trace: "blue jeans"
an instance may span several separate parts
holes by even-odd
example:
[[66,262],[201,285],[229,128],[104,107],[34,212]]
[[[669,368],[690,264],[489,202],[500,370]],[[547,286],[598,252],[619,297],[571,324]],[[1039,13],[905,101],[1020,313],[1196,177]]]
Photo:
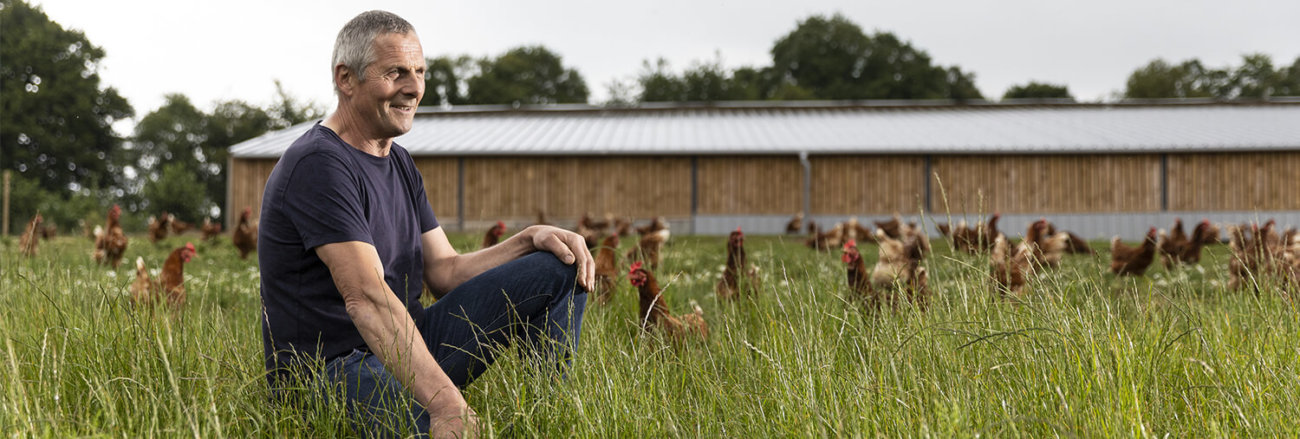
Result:
[[[424,321],[418,327],[430,352],[442,369],[456,386],[463,389],[490,366],[499,350],[518,342],[520,353],[544,370],[558,367],[561,374],[567,365],[569,354],[576,349],[587,292],[576,285],[576,267],[564,264],[550,252],[536,252],[487,271],[467,281],[424,310]],[[367,351],[359,349],[326,363],[325,377],[337,392],[339,384],[357,428],[369,437],[406,436],[414,432],[427,434],[430,426],[429,415],[409,394],[395,377],[387,372],[377,356]]]

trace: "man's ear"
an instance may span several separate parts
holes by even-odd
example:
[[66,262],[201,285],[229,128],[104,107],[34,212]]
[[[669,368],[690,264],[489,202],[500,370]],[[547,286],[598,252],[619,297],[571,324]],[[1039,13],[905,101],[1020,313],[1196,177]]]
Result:
[[337,88],[343,96],[350,96],[357,83],[357,76],[346,65],[341,64],[334,66],[334,81]]

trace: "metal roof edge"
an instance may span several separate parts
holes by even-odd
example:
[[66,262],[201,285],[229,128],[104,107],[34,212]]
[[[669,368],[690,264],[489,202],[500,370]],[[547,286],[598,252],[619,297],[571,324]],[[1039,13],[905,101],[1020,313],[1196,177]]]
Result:
[[[1029,149],[976,151],[946,148],[942,149],[891,150],[887,149],[867,148],[856,150],[819,150],[814,148],[799,150],[728,151],[706,150],[635,151],[484,151],[422,152],[412,156],[449,158],[456,157],[479,158],[507,157],[666,157],[787,156],[797,157],[804,152],[810,157],[824,157],[870,155],[877,156],[1000,156],[1023,155],[1048,156],[1094,155],[1206,154],[1229,153],[1262,153],[1295,151],[1300,149],[1300,145],[1294,146],[1258,147],[1237,149],[1223,148],[1200,148],[1178,147],[1160,148],[1152,147],[1128,149],[1120,148],[1090,148],[1066,150]],[[279,159],[279,154],[257,153],[231,156],[236,159]]]
[[630,105],[605,106],[582,103],[578,104],[470,105],[431,107],[418,107],[416,115],[465,115],[474,114],[579,113],[597,112],[626,113],[651,112],[669,110],[777,110],[848,109],[903,109],[1024,108],[1028,107],[1045,108],[1107,108],[1148,107],[1225,106],[1263,106],[1300,104],[1300,97],[1282,97],[1256,98],[1229,100],[1210,98],[1130,99],[1105,102],[1083,102],[1067,98],[1006,99],[997,101],[979,100],[907,100],[901,99],[877,100],[738,101],[684,102],[648,102]]
[[[323,118],[305,121],[282,129],[268,132],[243,141],[229,147],[227,152],[231,157],[240,158],[258,158],[261,154],[255,153],[245,154],[244,151],[261,144],[271,137],[292,132],[304,133],[307,128],[323,120]],[[267,154],[266,157],[273,157],[278,158],[281,154]]]

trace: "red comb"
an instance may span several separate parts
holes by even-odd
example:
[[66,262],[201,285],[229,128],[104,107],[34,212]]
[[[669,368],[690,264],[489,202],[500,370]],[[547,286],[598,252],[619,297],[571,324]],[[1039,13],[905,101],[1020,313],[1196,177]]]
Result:
[[856,247],[856,243],[855,240],[850,239],[850,240],[846,242],[843,246],[843,249],[846,250],[852,247]]
[[191,242],[187,242],[186,246],[185,247],[189,250],[193,252],[196,252],[196,250],[194,246]]
[[630,268],[629,273],[634,272],[642,268],[643,263],[641,262],[643,261],[637,261],[632,264]]
[[506,227],[502,221],[498,221],[497,224],[497,226],[503,229]]

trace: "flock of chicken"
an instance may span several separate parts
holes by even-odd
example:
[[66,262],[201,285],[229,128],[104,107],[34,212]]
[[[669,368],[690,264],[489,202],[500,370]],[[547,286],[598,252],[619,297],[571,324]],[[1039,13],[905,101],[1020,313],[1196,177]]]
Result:
[[[874,308],[886,304],[896,307],[900,299],[894,295],[904,292],[923,309],[928,295],[925,269],[919,265],[929,247],[929,241],[913,222],[904,224],[896,214],[891,221],[878,222],[875,237],[880,244],[880,258],[869,282],[863,281],[864,268],[857,253],[854,236],[867,236],[867,231],[854,218],[823,233],[810,221],[807,246],[825,251],[844,241],[844,261],[848,266],[849,284],[863,295]],[[972,254],[988,254],[991,278],[999,293],[1019,297],[1028,282],[1045,271],[1059,266],[1066,253],[1094,253],[1085,240],[1070,232],[1059,231],[1044,218],[1029,224],[1021,242],[1013,242],[997,229],[999,215],[995,213],[984,223],[971,226],[963,221],[954,226],[942,223],[936,225],[939,232],[949,240],[954,250]],[[1252,223],[1226,226],[1231,257],[1228,264],[1229,288],[1234,290],[1256,278],[1270,276],[1279,279],[1291,291],[1300,291],[1300,235],[1294,227],[1278,234],[1275,221],[1271,220],[1262,225]],[[1205,220],[1196,225],[1191,235],[1186,234],[1181,219],[1177,219],[1169,232],[1152,227],[1138,246],[1129,246],[1116,237],[1111,242],[1110,271],[1117,276],[1142,276],[1159,255],[1166,268],[1199,263],[1203,246],[1220,243],[1220,228]],[[796,215],[787,226],[787,232],[797,233],[801,227],[802,215]]]
[[[188,243],[173,250],[165,260],[159,275],[154,279],[146,265],[143,257],[136,257],[136,278],[130,287],[131,301],[138,305],[151,305],[165,301],[175,310],[179,311],[185,302],[184,265],[198,255],[193,243]],[[95,242],[90,256],[98,264],[118,268],[129,244],[129,240],[120,223],[121,209],[117,204],[108,211],[106,224],[87,233]],[[238,225],[231,233],[231,240],[242,258],[246,259],[248,254],[257,250],[257,223],[251,220],[251,208],[245,208],[241,214]],[[170,233],[180,235],[191,229],[192,225],[177,219],[174,215],[163,213],[160,217],[149,217],[148,237],[155,245]],[[29,257],[37,256],[39,238],[49,239],[55,234],[51,227],[42,227],[43,219],[38,212],[29,223],[20,239],[20,252]],[[205,218],[199,229],[202,241],[208,241],[222,233],[222,227]]]
[[[931,299],[927,270],[923,263],[932,250],[928,236],[916,223],[904,222],[897,214],[890,221],[874,222],[874,231],[852,218],[825,231],[809,220],[807,246],[822,253],[839,249],[850,290],[871,313],[885,309],[896,310],[905,302],[924,312]],[[1015,242],[997,229],[1000,214],[993,214],[984,224],[937,224],[937,228],[957,252],[988,256],[992,288],[1003,297],[1018,299],[1025,294],[1025,286],[1045,272],[1060,266],[1066,254],[1096,254],[1087,241],[1069,231],[1059,231],[1046,218],[1029,223],[1021,240]],[[1234,290],[1267,275],[1280,280],[1288,291],[1300,294],[1300,235],[1294,227],[1279,234],[1274,220],[1262,224],[1227,225],[1228,243],[1232,256],[1228,262],[1229,287]],[[670,235],[662,218],[636,230],[641,235],[636,246],[626,254],[627,280],[638,290],[641,326],[647,331],[660,332],[672,340],[707,336],[708,330],[702,309],[692,301],[689,313],[673,316],[669,311],[654,273],[659,265],[661,247]],[[1110,271],[1118,276],[1142,276],[1159,256],[1166,268],[1199,262],[1203,246],[1220,243],[1220,228],[1202,220],[1188,236],[1179,218],[1169,232],[1152,227],[1139,245],[1129,246],[1116,237],[1111,242]],[[631,235],[632,221],[608,217],[599,222],[584,214],[575,228],[596,252],[596,275],[598,282],[593,300],[600,305],[608,302],[617,288],[616,282],[620,272],[616,251],[621,237]],[[727,237],[727,262],[714,290],[717,298],[726,300],[758,293],[762,286],[757,267],[748,262],[744,248],[744,233],[738,228]],[[878,259],[869,272],[858,243],[877,243]],[[787,224],[787,233],[799,233],[803,228],[802,215],[797,215]],[[494,242],[505,229],[500,223],[484,239]]]
[[[627,279],[639,292],[640,314],[639,319],[644,330],[664,332],[669,338],[679,340],[690,337],[707,337],[708,329],[702,308],[693,301],[689,304],[694,311],[687,314],[674,316],[670,312],[654,273],[660,266],[663,245],[671,235],[668,223],[661,217],[655,218],[646,226],[634,227],[631,220],[608,215],[602,220],[595,220],[589,215],[582,215],[574,231],[583,236],[588,247],[595,250],[595,286],[588,296],[598,304],[607,304],[618,288],[617,283],[621,270],[617,253],[622,237],[628,237],[634,230],[639,236],[637,243],[622,258],[627,264]],[[743,233],[739,228],[729,236],[727,247],[727,263],[722,276],[714,290],[719,298],[730,299],[749,294],[756,294],[760,286],[757,267],[748,264],[743,245]],[[484,247],[494,243],[505,227],[499,223],[485,235]],[[548,224],[543,214],[539,212],[536,224]]]
[[[895,215],[890,221],[874,222],[874,231],[852,218],[825,231],[809,220],[807,246],[818,251],[840,250],[849,288],[868,310],[897,309],[905,302],[922,311],[931,302],[927,268],[922,264],[931,251],[930,239],[920,227]],[[626,266],[627,280],[638,290],[641,325],[648,331],[661,331],[670,338],[707,337],[708,329],[701,307],[692,302],[692,313],[674,316],[669,311],[654,273],[660,267],[662,246],[670,237],[668,224],[662,217],[636,228],[630,220],[610,216],[598,221],[585,214],[575,229],[596,252],[596,286],[592,296],[597,304],[607,304],[616,290],[622,266]],[[1021,240],[1015,243],[997,229],[1000,215],[994,214],[985,222],[972,226],[963,221],[953,226],[938,223],[937,228],[957,252],[988,256],[992,285],[1002,296],[1023,296],[1026,285],[1041,274],[1059,266],[1066,253],[1094,253],[1085,240],[1069,232],[1059,231],[1044,218],[1029,224]],[[1279,234],[1274,220],[1262,224],[1227,225],[1228,243],[1232,256],[1228,261],[1229,288],[1235,290],[1263,276],[1279,279],[1287,290],[1300,294],[1300,235],[1294,227]],[[1203,220],[1187,235],[1179,219],[1168,232],[1151,228],[1140,245],[1128,246],[1117,237],[1112,240],[1110,270],[1113,274],[1142,276],[1158,255],[1168,270],[1179,264],[1198,264],[1203,246],[1220,243],[1220,228]],[[170,252],[157,279],[151,276],[142,257],[136,259],[136,279],[131,286],[131,300],[139,305],[165,301],[177,310],[185,303],[183,266],[198,254],[191,242]],[[744,247],[744,233],[738,228],[728,236],[726,266],[714,289],[717,297],[724,300],[757,295],[762,286],[757,267],[749,262]],[[120,224],[121,209],[115,205],[109,211],[106,225],[94,229],[93,261],[117,269],[129,242]],[[243,259],[256,250],[257,224],[250,219],[251,209],[245,208],[230,239]],[[53,236],[38,213],[28,224],[20,240],[20,253],[35,257],[39,238]],[[169,233],[182,234],[192,227],[166,213],[149,221],[149,239],[156,244]],[[878,259],[869,273],[857,243],[877,243]],[[483,248],[496,244],[506,232],[505,224],[499,221],[484,234]],[[640,236],[635,246],[622,257],[627,265],[620,265],[617,252],[621,239],[635,231]],[[221,226],[205,220],[199,230],[204,241],[221,234]],[[787,224],[787,233],[798,233],[804,228],[802,215],[797,215]]]

